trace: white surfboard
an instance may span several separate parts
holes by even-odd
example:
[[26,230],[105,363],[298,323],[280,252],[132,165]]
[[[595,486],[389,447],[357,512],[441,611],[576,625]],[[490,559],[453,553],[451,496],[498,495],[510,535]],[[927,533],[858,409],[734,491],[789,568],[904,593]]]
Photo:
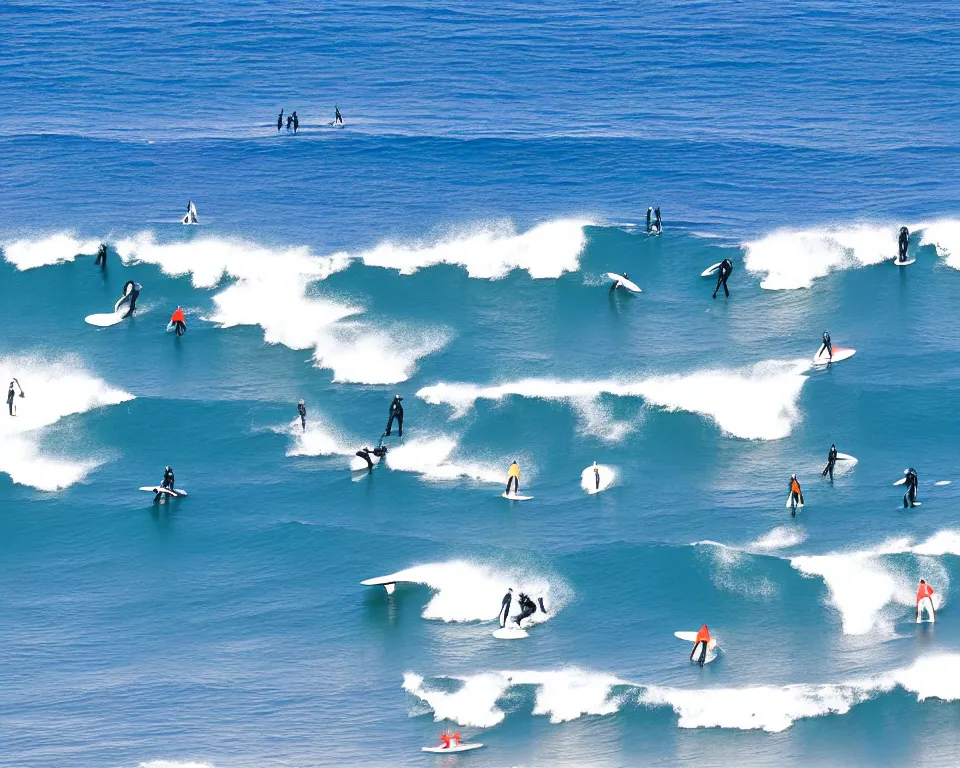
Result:
[[458,745],[452,744],[449,748],[442,745],[433,747],[423,747],[421,751],[429,753],[444,754],[450,753],[470,751],[471,750],[480,748],[484,745],[480,743],[462,743]]
[[905,484],[906,482],[906,477],[903,477],[893,483],[894,486],[900,486]]
[[512,627],[511,625],[501,628],[499,628],[492,633],[492,636],[498,639],[512,640],[513,639],[520,639],[528,637],[528,633],[525,629],[517,627],[511,620]]
[[388,595],[392,595],[395,590],[397,582],[390,580],[390,577],[376,577],[359,582],[365,586],[382,586]]
[[518,501],[529,500],[535,498],[530,495],[519,495],[512,493],[508,495],[505,491],[502,495],[502,497],[511,500]]
[[592,495],[605,491],[612,485],[615,478],[613,470],[609,467],[605,465],[597,465],[596,468],[599,472],[599,488],[597,484],[597,476],[594,472],[594,466],[592,465],[584,469],[581,474],[581,486],[583,490]]
[[[789,493],[786,501],[785,508],[792,508],[792,493],[793,492]],[[804,507],[803,502],[798,501],[796,505],[797,510]]]
[[821,354],[813,356],[813,365],[822,365],[824,366],[842,361],[850,358],[856,353],[856,349],[838,347],[834,345],[832,359],[825,349]]
[[183,225],[193,225],[198,224],[197,210],[194,204],[190,201],[188,211],[181,219]]
[[[704,662],[705,664],[711,662],[717,658],[719,649],[716,638],[712,638],[708,644],[707,653]],[[679,639],[692,644],[695,642],[698,632],[694,631],[677,631],[673,634]]]
[[845,462],[851,465],[858,463],[858,459],[848,454],[837,452],[837,462]]
[[899,257],[895,257],[894,262],[897,266],[902,267],[908,266],[916,262],[916,258],[909,258],[904,261],[899,261]]
[[142,491],[156,494],[157,493],[161,493],[176,498],[181,497],[185,497],[188,495],[186,491],[181,489],[169,489],[156,486],[145,486],[138,489]]
[[[858,463],[858,459],[848,454],[837,452],[836,461],[834,468],[835,473],[842,473],[850,469]],[[828,464],[825,464],[822,472],[826,472]]]
[[607,272],[607,276],[612,280],[618,281],[622,287],[633,293],[642,293],[641,289],[633,282],[627,278],[612,272]]
[[104,313],[92,314],[85,317],[85,322],[98,327],[107,327],[115,325],[121,322],[125,319],[122,312],[111,312],[109,313]]
[[942,481],[937,481],[933,484],[936,486],[944,486],[948,485],[952,483],[952,481],[948,480],[940,480]]
[[701,273],[701,277],[708,277],[717,272],[720,267],[722,262],[717,262],[719,263],[714,264],[706,269]]

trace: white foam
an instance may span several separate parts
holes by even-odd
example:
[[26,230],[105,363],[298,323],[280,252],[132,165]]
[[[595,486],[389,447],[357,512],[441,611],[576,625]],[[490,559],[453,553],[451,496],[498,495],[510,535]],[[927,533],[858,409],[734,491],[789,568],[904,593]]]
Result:
[[918,225],[921,230],[920,245],[934,245],[939,256],[943,258],[946,264],[955,269],[960,269],[960,220],[945,219]]
[[810,287],[815,279],[826,276],[831,271],[875,264],[896,257],[898,227],[885,227],[863,224],[859,225],[805,230],[778,230],[758,240],[745,243],[744,265],[748,271],[761,274],[761,287],[768,290],[785,290]]
[[306,430],[302,429],[299,418],[290,424],[282,427],[276,427],[275,431],[289,435],[292,440],[292,446],[286,451],[286,456],[334,456],[341,455],[352,456],[358,448],[352,448],[346,437],[337,430],[326,423],[320,415],[313,411],[309,414]]
[[541,573],[514,566],[501,566],[458,560],[415,566],[381,578],[386,581],[415,583],[428,586],[435,592],[422,613],[423,618],[448,622],[491,621],[498,617],[502,599],[510,587],[515,591],[511,607],[511,616],[519,614],[518,595],[522,591],[535,600],[542,596],[548,613],[538,610],[527,620],[532,624],[548,621],[569,602],[571,595],[570,587],[556,575]]
[[428,683],[419,673],[405,673],[403,688],[433,709],[436,721],[450,720],[464,726],[493,727],[507,717],[500,705],[513,687],[536,686],[536,700],[532,714],[549,716],[552,723],[560,723],[586,715],[606,715],[619,711],[624,705],[635,704],[647,707],[670,707],[677,714],[679,728],[717,728],[782,732],[801,719],[848,713],[854,706],[899,687],[916,695],[919,702],[931,697],[950,702],[960,699],[960,654],[941,653],[920,657],[912,665],[874,677],[837,683],[747,686],[739,688],[676,688],[627,682],[612,675],[573,668],[553,671],[494,671],[459,677],[436,677]]
[[747,545],[746,549],[759,552],[774,551],[794,547],[804,542],[807,537],[806,531],[798,527],[784,525],[776,527],[754,541]]
[[616,467],[598,464],[597,466],[600,471],[600,482],[598,488],[593,465],[589,466],[582,471],[581,476],[581,488],[589,494],[595,494],[603,491],[615,484],[618,476],[618,471]]
[[402,245],[386,242],[356,256],[366,265],[394,269],[404,274],[411,274],[421,269],[441,264],[462,266],[472,278],[494,279],[503,278],[513,269],[524,269],[534,278],[555,278],[579,268],[579,257],[587,243],[584,228],[591,222],[583,220],[556,220],[543,223],[519,234],[510,222],[480,226],[452,233],[434,242]]
[[159,245],[150,232],[117,243],[117,250],[125,260],[157,264],[167,275],[191,275],[194,286],[215,289],[225,277],[235,281],[214,296],[215,311],[210,320],[226,328],[241,325],[258,325],[263,329],[265,342],[295,349],[313,349],[317,366],[332,369],[334,381],[374,384],[387,384],[405,380],[415,371],[418,360],[444,347],[451,336],[445,328],[411,329],[381,322],[374,324],[354,319],[365,311],[360,307],[310,295],[309,286],[348,266],[351,258],[343,253],[324,257],[313,255],[307,247],[269,249],[247,242],[208,238]]
[[574,404],[595,400],[604,394],[620,397],[641,397],[648,403],[670,411],[687,411],[711,418],[724,432],[746,439],[774,440],[788,436],[799,419],[798,398],[807,377],[802,374],[810,367],[806,360],[766,361],[745,369],[698,371],[694,373],[651,377],[632,380],[604,380],[598,381],[539,379],[532,378],[491,386],[462,383],[440,383],[420,389],[416,395],[430,404],[444,404],[453,408],[453,418],[463,417],[480,399],[499,400],[511,396],[567,401]]
[[[386,461],[390,469],[418,473],[427,480],[442,481],[466,479],[487,484],[501,484],[505,482],[506,472],[509,462],[502,461],[497,464],[486,464],[461,460],[454,457],[458,446],[457,441],[449,437],[442,437],[409,439],[398,447],[391,448],[387,454]],[[528,470],[524,473],[529,476]]]
[[109,386],[106,382],[88,373],[80,360],[69,356],[54,360],[33,356],[0,357],[0,381],[6,385],[15,376],[24,388],[26,398],[15,397],[16,418],[0,412],[0,471],[10,476],[14,483],[26,485],[45,491],[59,490],[77,482],[102,462],[96,460],[46,455],[40,448],[44,430],[65,417],[133,399],[133,395]]
[[5,259],[21,271],[62,262],[73,262],[78,255],[95,255],[99,249],[100,241],[90,240],[81,240],[71,233],[65,232],[46,236],[36,240],[23,239],[0,244],[4,252]]

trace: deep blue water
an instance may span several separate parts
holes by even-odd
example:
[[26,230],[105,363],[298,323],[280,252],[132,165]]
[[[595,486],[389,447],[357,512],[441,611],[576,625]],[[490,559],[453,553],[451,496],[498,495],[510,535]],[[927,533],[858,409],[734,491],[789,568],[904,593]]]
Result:
[[[960,555],[956,465],[960,276],[957,14],[942,4],[695,2],[652,5],[283,3],[11,3],[0,8],[0,376],[23,384],[15,418],[0,412],[0,766],[168,766],[473,765],[949,765],[958,746],[960,652],[951,591]],[[549,615],[522,641],[494,640],[495,614],[507,585],[545,597]],[[373,473],[350,472],[353,451],[378,440],[394,393],[404,396],[405,433]],[[708,623],[723,648],[717,661],[699,670],[673,633]],[[99,330],[83,317],[108,311],[130,278],[144,286],[134,319]],[[486,746],[458,760],[420,753],[446,727]],[[156,506],[138,487],[158,482],[169,463],[190,497]],[[857,355],[824,371],[809,366],[823,330]],[[931,582],[942,607],[935,625],[912,623],[918,578]],[[831,442],[860,461],[830,483],[819,476]],[[904,512],[895,480],[917,467],[923,506]],[[699,272],[727,256],[735,263],[727,300]],[[587,495],[580,474],[596,460],[617,478],[604,492]],[[519,459],[527,502],[500,498],[508,464]],[[911,267],[891,265],[899,226],[909,226]],[[360,581],[410,569],[392,597]],[[610,293],[607,271],[628,272],[643,294]],[[794,472],[807,501],[794,520],[783,504]],[[647,205],[661,206],[666,230],[657,238],[642,231]],[[189,320],[182,340],[163,330],[178,304]],[[280,107],[301,117],[298,135],[274,128]],[[179,224],[189,198],[197,203],[200,226]],[[307,433],[294,423],[298,398],[308,405]],[[110,246],[105,272],[92,263],[99,242]],[[336,104],[347,125],[330,128]]]

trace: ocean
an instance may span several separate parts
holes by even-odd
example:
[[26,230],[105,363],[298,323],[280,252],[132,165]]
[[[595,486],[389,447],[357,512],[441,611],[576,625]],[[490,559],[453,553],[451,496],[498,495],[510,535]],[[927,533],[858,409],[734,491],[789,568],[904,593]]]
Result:
[[[0,767],[235,768],[334,766],[954,765],[960,741],[960,621],[953,610],[952,579],[960,576],[957,457],[960,350],[960,187],[958,14],[944,3],[670,2],[657,4],[353,2],[13,2],[0,10],[0,378],[22,385],[0,417]],[[545,598],[526,639],[493,638],[506,589]],[[351,471],[355,451],[378,444],[394,394],[403,397],[404,431],[373,472]],[[129,279],[143,285],[134,318],[100,329],[83,318],[110,311]],[[708,625],[722,650],[701,669],[675,633]],[[459,758],[422,754],[446,728],[485,746]],[[168,464],[189,496],[157,504],[137,488],[159,483]],[[825,368],[811,365],[824,331],[856,356]],[[935,588],[936,624],[913,621],[918,579]],[[904,510],[897,480],[916,467],[922,506]],[[727,257],[734,263],[727,299],[701,271]],[[508,465],[517,460],[526,502],[502,499]],[[821,478],[830,443],[859,461]],[[909,227],[911,266],[894,266],[899,227]],[[806,499],[794,518],[783,504],[794,473]],[[609,272],[627,273],[643,292],[610,291]],[[178,305],[188,320],[182,339],[164,329]],[[647,206],[662,209],[663,234],[645,232]],[[275,125],[281,109],[300,118],[297,134]],[[393,595],[360,581],[386,576],[398,583]],[[603,490],[590,494],[593,461],[602,466]],[[106,270],[93,264],[100,242],[109,246]],[[191,199],[200,224],[180,224]]]

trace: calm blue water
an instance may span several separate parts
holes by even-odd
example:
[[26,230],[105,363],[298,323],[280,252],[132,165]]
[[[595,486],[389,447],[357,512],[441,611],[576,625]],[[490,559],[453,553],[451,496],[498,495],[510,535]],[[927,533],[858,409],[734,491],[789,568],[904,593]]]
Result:
[[[652,6],[498,3],[282,3],[33,3],[0,7],[0,321],[0,376],[23,385],[15,418],[0,413],[0,765],[132,768],[358,765],[944,765],[953,763],[960,692],[960,642],[951,591],[960,566],[957,477],[960,263],[957,15],[945,5],[673,2]],[[491,637],[506,587],[544,596],[549,614],[520,642]],[[380,437],[393,394],[404,396],[405,436],[372,473],[350,472],[352,453]],[[129,279],[144,286],[134,319],[101,330],[83,317],[109,311]],[[708,623],[723,651],[700,670],[674,633]],[[486,746],[459,760],[420,753],[446,727]],[[823,371],[808,365],[824,329],[857,356]],[[158,483],[168,463],[190,498],[155,506],[137,487]],[[918,578],[930,580],[942,608],[935,626],[912,623]],[[819,477],[830,442],[860,461],[829,482]],[[735,264],[727,300],[699,272],[728,256]],[[922,507],[904,512],[895,480],[917,467]],[[517,458],[528,502],[500,498],[508,464]],[[596,460],[613,483],[595,496],[581,488],[581,473]],[[807,503],[794,520],[783,505],[791,472],[798,475]],[[892,266],[899,226],[909,226],[911,267]],[[610,293],[607,271],[628,272],[643,294]],[[642,231],[647,205],[661,206],[666,230],[657,238]],[[360,581],[403,571],[393,596]],[[189,322],[182,340],[163,330],[178,304]],[[274,127],[281,107],[301,117],[298,135]],[[197,203],[200,226],[180,225],[188,198]],[[99,242],[110,244],[106,271],[92,264]],[[306,433],[295,423],[298,398],[309,408]],[[338,104],[347,126],[329,127]]]

